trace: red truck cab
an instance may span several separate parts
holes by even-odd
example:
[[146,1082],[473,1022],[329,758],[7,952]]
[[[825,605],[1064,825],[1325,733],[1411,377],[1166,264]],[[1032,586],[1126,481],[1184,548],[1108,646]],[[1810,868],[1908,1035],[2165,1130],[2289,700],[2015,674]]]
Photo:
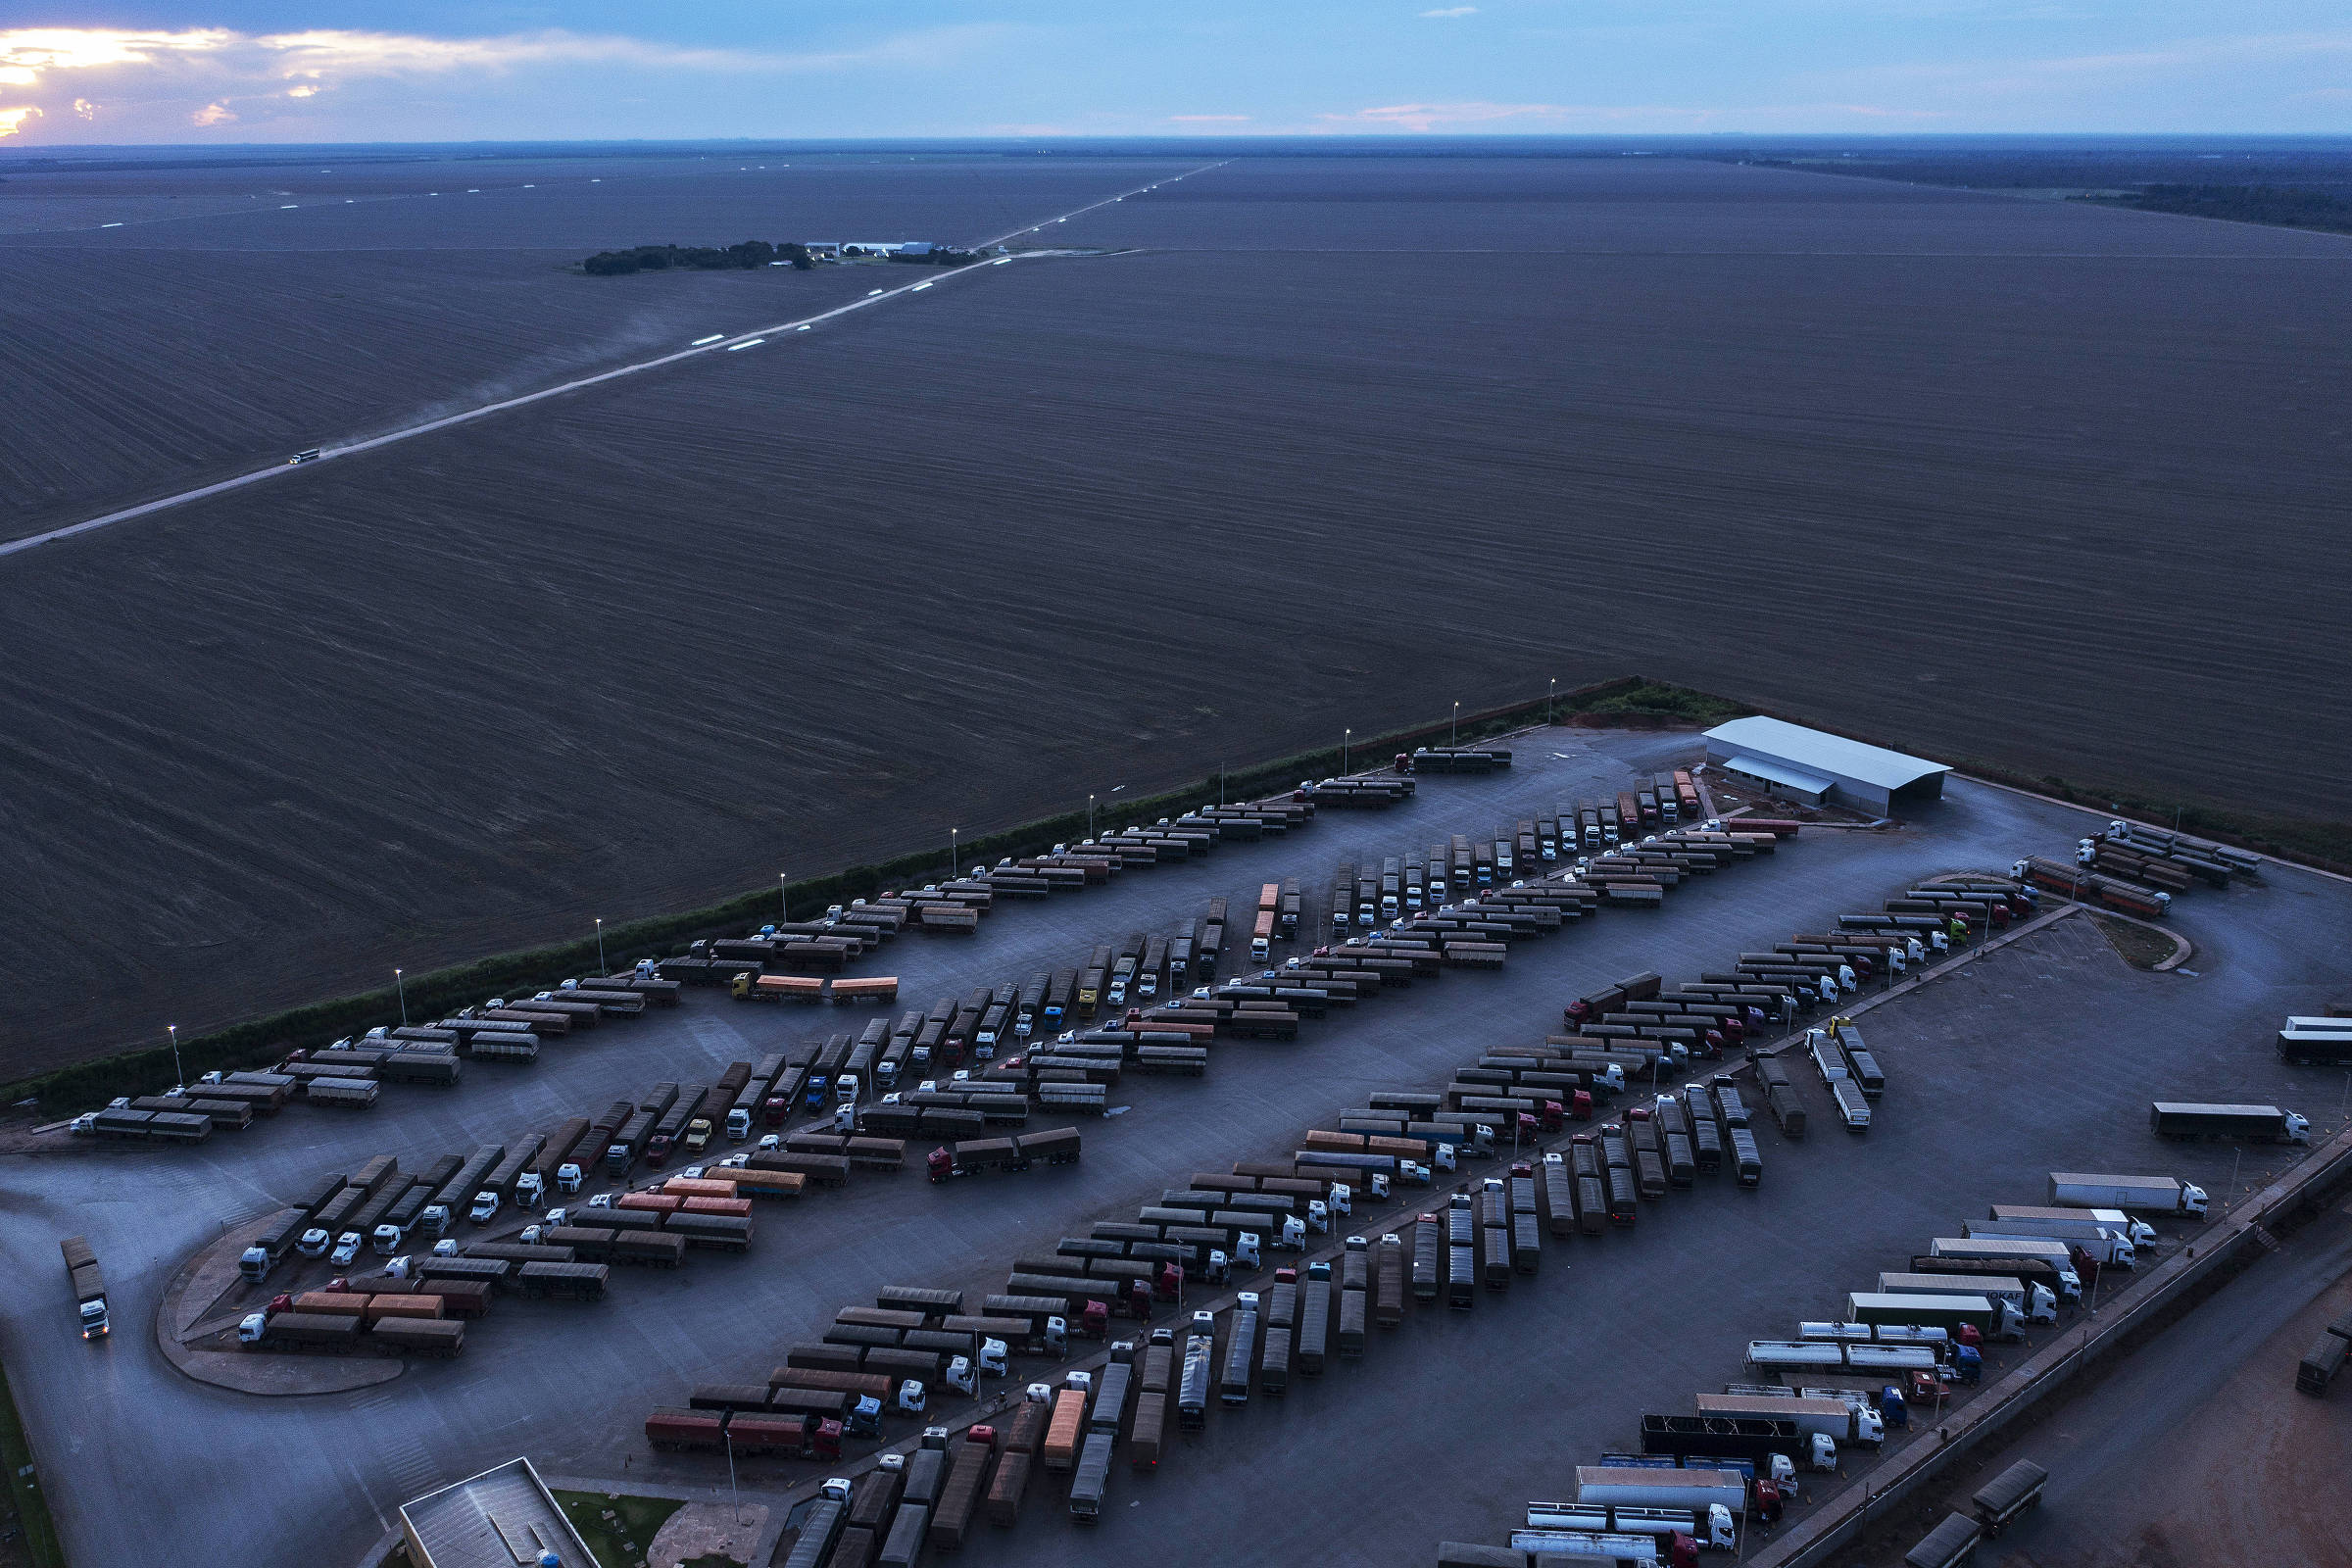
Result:
[[925,1165],[928,1180],[935,1184],[947,1182],[955,1173],[954,1160],[949,1150],[943,1147],[934,1150],[926,1156]]
[[1590,1091],[1578,1090],[1572,1093],[1567,1112],[1576,1119],[1589,1122],[1593,1116],[1593,1102]]
[[1089,1299],[1085,1301],[1076,1326],[1076,1332],[1083,1338],[1098,1340],[1107,1340],[1109,1314],[1107,1304],[1100,1300]]
[[790,1098],[782,1096],[770,1096],[762,1102],[762,1119],[765,1125],[775,1127],[783,1125],[790,1113]]

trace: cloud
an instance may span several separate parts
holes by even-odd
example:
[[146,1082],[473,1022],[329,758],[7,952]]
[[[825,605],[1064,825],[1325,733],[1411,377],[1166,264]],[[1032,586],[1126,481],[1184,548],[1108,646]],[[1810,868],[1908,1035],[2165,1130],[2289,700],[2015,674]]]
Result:
[[1171,122],[1184,123],[1242,123],[1250,122],[1251,117],[1245,115],[1175,115],[1167,117]]
[[1423,19],[1456,19],[1476,15],[1480,9],[1476,6],[1464,5],[1423,11],[1417,15]]
[[94,120],[97,105],[85,98],[76,98],[73,105],[74,111],[78,118],[85,120]]
[[19,134],[25,121],[40,118],[43,112],[36,106],[0,107],[0,139]]
[[1344,114],[1324,114],[1316,117],[1323,122],[1428,132],[1443,125],[1474,124],[1525,119],[1561,119],[1603,111],[1581,110],[1565,106],[1535,104],[1506,104],[1475,101],[1446,104],[1418,103],[1374,107]]
[[0,86],[32,90],[33,104],[4,122],[9,135],[48,109],[60,112],[93,90],[146,111],[152,124],[174,119],[204,126],[223,123],[267,98],[276,103],[273,113],[296,114],[342,89],[364,84],[452,80],[491,81],[531,72],[600,70],[639,76],[660,73],[747,78],[840,72],[868,67],[936,69],[1003,36],[1004,27],[986,24],[947,26],[890,36],[858,48],[805,52],[679,45],[623,35],[579,33],[559,29],[466,37],[330,28],[258,34],[218,27],[180,30],[50,27],[0,29]]

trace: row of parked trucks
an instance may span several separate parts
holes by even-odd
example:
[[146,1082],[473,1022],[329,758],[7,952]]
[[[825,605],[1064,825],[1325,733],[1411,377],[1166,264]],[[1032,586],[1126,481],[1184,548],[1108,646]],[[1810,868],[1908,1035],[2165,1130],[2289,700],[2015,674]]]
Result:
[[[1376,1198],[1499,1149],[1498,1136],[1538,1137],[1626,1087],[1628,1065],[1649,1071],[1659,1058],[1633,1049],[1604,1061],[1571,1064],[1553,1051],[1507,1057],[1502,1077],[1465,1078],[1441,1095],[1376,1094],[1334,1132],[1310,1131],[1288,1161],[1237,1161],[1230,1172],[1198,1172],[1125,1221],[1106,1221],[1056,1243],[1052,1254],[1016,1258],[1004,1295],[988,1298],[985,1319],[959,1318],[961,1296],[944,1292],[901,1317],[910,1293],[887,1294],[876,1310],[845,1309],[824,1345],[792,1347],[777,1380],[830,1372],[868,1377],[850,1415],[877,1422],[888,1404],[918,1415],[933,1385],[966,1394],[1008,1353],[1065,1354],[1072,1339],[1106,1339],[1119,1316],[1146,1322],[1193,1282],[1215,1286],[1331,1234],[1364,1189]],[[1686,1143],[1695,1170],[1701,1119],[1713,1162],[1761,1175],[1739,1088],[1723,1079],[1645,1099],[1624,1120],[1572,1143],[1573,1156],[1518,1163],[1397,1232],[1347,1238],[1336,1259],[1277,1267],[1263,1290],[1241,1292],[1227,1313],[1196,1312],[1189,1334],[1152,1328],[1146,1343],[1118,1342],[1102,1371],[1032,1388],[1026,1414],[1015,1408],[1013,1441],[993,1421],[963,1441],[990,1450],[968,1485],[1008,1524],[1035,1470],[1068,1475],[1072,1516],[1098,1518],[1118,1448],[1138,1467],[1155,1465],[1164,1449],[1171,1404],[1178,1430],[1203,1427],[1210,1406],[1285,1395],[1291,1379],[1363,1353],[1368,1328],[1399,1325],[1409,1300],[1467,1299],[1539,1270],[1543,1230],[1563,1236],[1581,1228],[1571,1170],[1632,1169],[1637,1148],[1657,1157],[1653,1197],[1667,1190]],[[915,1464],[939,1471],[954,1440],[935,1428],[912,1458],[827,1488],[832,1508],[812,1512],[788,1563],[910,1561],[918,1550],[959,1544],[971,1513],[960,1497],[908,1479]],[[719,1420],[669,1409],[648,1428],[656,1443],[726,1446]]]
[[2251,853],[2173,832],[2112,819],[2100,836],[2080,840],[2076,860],[2110,878],[2140,884],[2149,894],[2177,895],[2200,884],[2226,889],[2233,879],[2257,876],[2261,858]]
[[[456,1354],[464,1344],[459,1322],[484,1313],[493,1289],[577,1300],[603,1299],[614,1264],[679,1267],[691,1247],[744,1252],[753,1241],[752,1195],[792,1196],[802,1188],[799,1173],[757,1171],[745,1166],[695,1167],[649,1190],[630,1192],[574,1211],[556,1210],[513,1241],[437,1241],[428,1254],[391,1256],[378,1276],[339,1278],[323,1291],[281,1296],[241,1323],[238,1338],[251,1350],[374,1349],[387,1353]],[[569,1123],[552,1139],[531,1134],[511,1146],[481,1145],[466,1156],[447,1156],[416,1179],[402,1179],[393,1156],[378,1156],[349,1178],[331,1177],[309,1203],[288,1208],[270,1223],[240,1259],[244,1278],[259,1284],[289,1251],[315,1255],[334,1225],[362,1225],[380,1212],[405,1217],[421,1198],[436,1223],[471,1190],[470,1220],[484,1224],[496,1213],[501,1193],[543,1191],[546,1160],[571,1144]],[[400,1246],[403,1234],[388,1221],[371,1232],[379,1253]],[[346,1231],[335,1261],[350,1262],[361,1232]],[[379,1205],[401,1194],[391,1210]]]
[[[2058,1304],[2082,1300],[2082,1279],[2105,1259],[2130,1264],[2132,1248],[2153,1241],[2153,1230],[2132,1213],[2202,1214],[2207,1198],[2192,1185],[2164,1177],[2053,1171],[2047,1207],[1996,1206],[1963,1238],[1938,1238],[1902,1272],[1882,1272],[1872,1288],[1847,1294],[1838,1320],[1800,1323],[1794,1339],[1750,1342],[1746,1361],[1757,1379],[1694,1396],[1691,1410],[1642,1415],[1639,1452],[1603,1454],[1596,1466],[1580,1467],[1574,1502],[1535,1502],[1506,1549],[1446,1543],[1440,1562],[1478,1565],[1582,1558],[1626,1563],[1694,1563],[1701,1548],[1735,1549],[1742,1516],[1774,1520],[1800,1467],[1825,1472],[1837,1468],[1840,1446],[1877,1447],[1890,1430],[1907,1428],[1912,1402],[1981,1379],[1983,1345],[2023,1340],[2030,1325],[2055,1323]],[[1908,1568],[1957,1568],[1977,1543],[2038,1502],[2044,1474],[2022,1462],[1978,1492],[1969,1514],[1950,1516],[1905,1559]],[[2340,1364],[2348,1345],[2340,1338],[2322,1356]],[[2352,1314],[2334,1332],[2352,1337]]]
[[644,966],[627,974],[568,980],[524,1002],[497,999],[431,1023],[379,1027],[317,1050],[298,1050],[268,1070],[209,1071],[193,1084],[173,1086],[166,1095],[117,1099],[106,1109],[77,1116],[68,1124],[73,1135],[159,1143],[203,1143],[216,1131],[243,1131],[256,1117],[275,1115],[294,1101],[335,1109],[371,1109],[386,1083],[452,1088],[461,1082],[466,1059],[514,1064],[534,1061],[543,1039],[592,1027],[599,1018],[639,1015],[648,1005],[676,1005],[678,988]]
[[[936,1004],[928,1015],[905,1014],[894,1030],[875,1020],[856,1049],[864,1054],[809,1075],[808,1109],[854,1104],[858,1127],[906,1133],[940,1131],[960,1105],[915,1112],[898,1087],[910,1067],[955,1071],[961,1082],[941,1092],[970,1097],[1014,1088],[1047,1107],[1100,1112],[1121,1069],[1199,1074],[1206,1069],[1206,1043],[1217,1031],[1294,1038],[1298,1019],[1454,965],[1498,966],[1508,941],[1553,929],[1594,907],[1597,894],[1571,881],[1493,891],[1479,903],[1429,915],[1381,936],[1289,960],[1281,969],[1158,1001],[1213,974],[1230,916],[1227,900],[1213,900],[1191,935],[1162,939],[1141,931],[1097,949],[1086,967],[1035,975],[1025,986],[1005,985]],[[1269,941],[1295,928],[1299,914],[1297,885],[1289,882],[1261,885],[1255,914]],[[1037,1037],[1111,1004],[1145,1003],[1105,1029],[1071,1031],[1041,1043]],[[860,1099],[876,1086],[886,1090],[881,1105],[867,1107]],[[836,1036],[828,1051],[846,1055],[854,1052],[846,1036]],[[1001,1058],[1007,1035],[1022,1054]],[[960,1137],[940,1146],[957,1170],[954,1150]],[[1773,833],[1749,835],[1769,845]],[[828,1099],[829,1078],[840,1101]]]
[[[394,1155],[377,1155],[356,1172],[329,1176],[310,1198],[275,1216],[240,1256],[240,1272],[249,1283],[262,1284],[291,1253],[351,1263],[363,1250],[390,1258],[417,1236],[439,1244],[461,1220],[480,1228],[511,1205],[535,1211],[553,1196],[578,1194],[594,1170],[623,1176],[642,1158],[660,1167],[678,1150],[699,1151],[712,1139],[712,1116],[749,1131],[749,1110],[786,1068],[782,1053],[752,1062],[732,1062],[713,1086],[657,1083],[639,1100],[615,1102],[600,1118],[569,1117],[548,1133],[519,1134],[512,1143],[475,1146],[468,1153],[445,1155],[420,1172],[402,1172]],[[700,1227],[710,1245],[748,1245],[748,1197],[796,1195],[804,1179],[798,1172],[751,1169],[745,1164],[698,1171],[701,1193],[662,1195],[627,1194],[609,1200],[617,1209],[676,1210],[671,1226],[682,1234]]]
[[[1122,871],[1200,858],[1221,840],[1251,842],[1306,826],[1315,814],[1311,800],[1285,798],[1211,808],[1054,848],[1051,855],[1002,858],[996,865],[924,888],[892,892],[831,907],[820,920],[773,922],[743,938],[697,943],[683,956],[660,961],[660,973],[682,982],[734,987],[738,997],[837,1002],[896,1000],[896,981],[822,980],[908,930],[931,934],[972,934],[999,898],[1035,899],[1105,885]],[[811,982],[795,985],[773,984],[790,976]]]

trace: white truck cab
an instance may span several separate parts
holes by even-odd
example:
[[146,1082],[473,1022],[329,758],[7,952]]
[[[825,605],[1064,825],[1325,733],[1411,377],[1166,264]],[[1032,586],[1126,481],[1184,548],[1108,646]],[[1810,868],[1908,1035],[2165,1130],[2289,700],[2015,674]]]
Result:
[[497,1214],[501,1205],[499,1196],[490,1190],[477,1193],[468,1213],[468,1221],[477,1225],[485,1224]]
[[389,1256],[396,1252],[402,1241],[402,1233],[398,1226],[387,1223],[376,1225],[371,1233],[371,1246],[377,1255]]
[[314,1227],[304,1231],[296,1243],[296,1250],[301,1255],[314,1258],[324,1256],[332,1246],[332,1238],[324,1228]]
[[584,1181],[584,1172],[579,1164],[567,1161],[560,1165],[556,1174],[557,1185],[560,1192],[568,1195],[577,1193]]
[[516,1202],[525,1208],[538,1209],[545,1198],[544,1182],[536,1172],[526,1172],[517,1177],[514,1193]]

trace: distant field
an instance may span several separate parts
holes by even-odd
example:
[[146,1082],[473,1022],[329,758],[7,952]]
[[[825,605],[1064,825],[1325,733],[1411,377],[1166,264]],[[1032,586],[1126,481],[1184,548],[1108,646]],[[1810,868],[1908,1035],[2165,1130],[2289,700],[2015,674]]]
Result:
[[869,269],[587,278],[569,270],[585,255],[623,244],[829,238],[973,240],[1099,198],[1162,165],[975,159],[890,163],[839,157],[743,170],[720,159],[360,166],[340,172],[282,168],[9,174],[0,181],[0,381],[9,387],[9,439],[0,445],[0,538],[17,537],[241,471],[303,448],[373,432],[653,354],[711,331],[738,331],[858,298],[877,281]]
[[537,408],[11,560],[0,641],[0,884],[15,890],[0,1064],[17,1071],[382,980],[383,972],[522,944],[917,845],[1238,761],[1635,668],[1938,752],[2305,813],[2346,811],[2352,720],[2338,622],[2352,571],[2341,546],[2341,435],[2352,356],[2337,332],[2352,253],[2325,237],[1759,170],[1649,160],[1242,164],[1062,227],[1056,239],[1169,250],[1010,267],[809,338]]

